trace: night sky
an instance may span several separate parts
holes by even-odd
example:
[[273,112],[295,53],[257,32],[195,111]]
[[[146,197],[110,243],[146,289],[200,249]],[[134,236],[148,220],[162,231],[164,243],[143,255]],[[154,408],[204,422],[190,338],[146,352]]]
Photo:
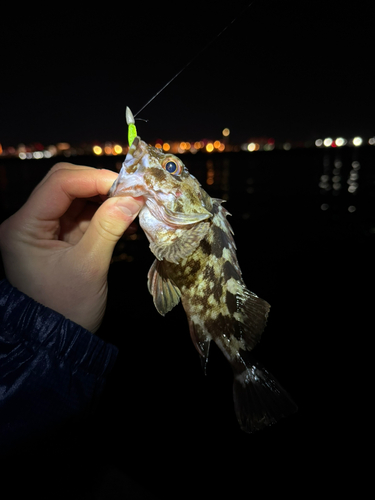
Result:
[[[4,146],[35,142],[46,144],[66,141],[76,144],[95,141],[127,141],[124,114],[126,104],[135,113],[197,53],[197,58],[139,116],[150,121],[137,123],[140,135],[146,140],[220,138],[223,127],[231,128],[233,142],[264,135],[278,139],[312,139],[322,136],[375,136],[374,113],[374,2],[358,1],[351,4],[340,1],[294,1],[257,0],[244,12],[248,1],[193,1],[182,3],[153,2],[151,10],[147,2],[107,2],[80,10],[54,5],[49,12],[40,6],[2,12],[0,35],[1,48],[0,93],[0,143]],[[238,19],[203,52],[199,53],[236,15]]]

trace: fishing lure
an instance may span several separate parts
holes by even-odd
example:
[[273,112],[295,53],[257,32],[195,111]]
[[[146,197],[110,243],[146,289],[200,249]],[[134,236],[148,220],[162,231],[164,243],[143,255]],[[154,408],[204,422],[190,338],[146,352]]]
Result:
[[134,117],[129,107],[126,107],[126,120],[128,127],[128,141],[129,147],[131,146],[134,140],[137,135],[137,131],[136,129]]

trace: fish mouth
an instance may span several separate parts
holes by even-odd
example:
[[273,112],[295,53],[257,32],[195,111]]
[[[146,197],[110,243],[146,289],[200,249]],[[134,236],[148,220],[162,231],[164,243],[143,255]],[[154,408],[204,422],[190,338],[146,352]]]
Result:
[[121,169],[117,178],[110,189],[108,196],[110,197],[117,196],[130,196],[135,197],[144,196],[149,194],[149,192],[144,184],[142,177],[138,175],[134,174],[130,174],[126,172],[126,168],[123,166]]
[[146,150],[143,146],[142,142],[138,136],[134,140],[130,148],[117,178],[108,193],[109,197],[118,196],[130,196],[135,197],[148,195],[149,191],[144,182],[142,173],[139,171],[138,167],[143,157],[146,153]]

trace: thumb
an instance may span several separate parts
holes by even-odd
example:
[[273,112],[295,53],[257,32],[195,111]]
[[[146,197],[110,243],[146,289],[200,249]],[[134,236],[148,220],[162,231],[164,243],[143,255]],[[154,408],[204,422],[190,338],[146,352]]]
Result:
[[126,230],[136,217],[144,204],[143,198],[121,197],[113,197],[106,200],[98,209],[90,222],[89,226],[78,245],[83,253],[85,259],[91,258],[88,261],[97,268],[94,271],[100,271],[107,272],[115,245]]

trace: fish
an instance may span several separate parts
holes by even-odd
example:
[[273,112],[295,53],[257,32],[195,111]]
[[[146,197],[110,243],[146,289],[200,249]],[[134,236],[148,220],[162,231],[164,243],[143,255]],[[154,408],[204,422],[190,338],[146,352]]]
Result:
[[188,170],[180,158],[147,144],[138,135],[131,138],[131,144],[118,176],[109,192],[109,197],[118,196],[144,197],[145,203],[139,214],[139,223],[149,242],[150,249],[156,258],[148,272],[147,285],[157,311],[163,316],[181,302],[186,314],[191,338],[201,358],[205,374],[211,341],[217,345],[232,367],[234,408],[240,428],[249,433],[262,429],[295,412],[297,408],[293,400],[271,373],[254,358],[252,351],[259,341],[266,325],[270,305],[246,287],[237,258],[233,231],[227,219],[229,212],[222,206],[223,200],[210,197],[198,181]]

